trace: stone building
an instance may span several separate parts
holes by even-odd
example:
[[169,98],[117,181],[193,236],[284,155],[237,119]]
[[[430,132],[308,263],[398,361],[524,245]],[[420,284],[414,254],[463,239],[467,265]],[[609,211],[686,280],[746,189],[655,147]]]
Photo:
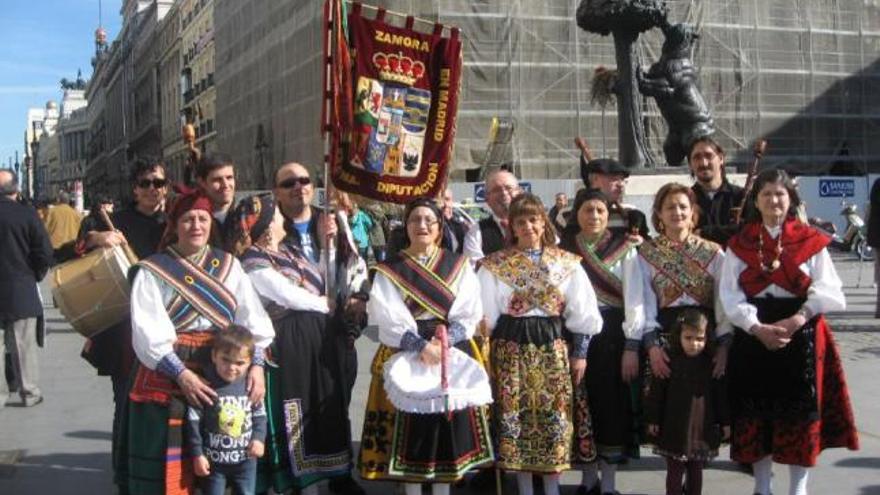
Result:
[[[880,163],[880,64],[876,58],[880,44],[880,5],[877,1],[771,0],[760,2],[737,0],[668,0],[670,21],[693,23],[700,35],[694,53],[703,96],[714,116],[717,138],[728,151],[729,162],[738,167],[752,161],[752,146],[757,138],[767,138],[770,149],[761,166],[784,166],[806,173],[879,171]],[[585,137],[597,154],[617,157],[617,110],[614,101],[606,108],[591,101],[592,80],[597,67],[616,67],[613,38],[580,30],[574,20],[579,1],[561,0],[534,2],[439,0],[377,0],[368,3],[461,29],[463,44],[463,75],[456,133],[453,178],[464,179],[463,169],[479,168],[485,158],[489,126],[496,117],[514,124],[510,155],[515,171],[525,179],[577,179],[579,152],[572,142],[575,136]],[[217,127],[221,144],[242,166],[241,176],[249,187],[264,185],[267,171],[282,161],[294,159],[319,166],[323,153],[319,131],[322,61],[322,2],[293,2],[281,0],[214,0],[217,31]],[[646,99],[644,119],[649,150],[657,166],[662,166],[666,125],[653,99]],[[636,48],[638,62],[646,68],[659,59],[664,38],[658,29],[640,35]],[[401,18],[388,14],[389,20],[402,25]]]
[[87,102],[84,97],[84,90],[76,89],[65,89],[61,105],[61,114],[56,129],[59,151],[59,159],[57,167],[49,169],[49,187],[53,194],[62,189],[75,193],[78,202],[82,200],[81,194],[87,159],[87,145],[89,133],[89,124],[87,107]]
[[50,192],[48,180],[50,167],[58,162],[58,148],[55,133],[59,118],[58,105],[53,101],[48,101],[44,108],[32,108],[28,110],[27,123],[27,129],[25,134],[26,146],[30,153],[29,159],[32,166],[28,173],[28,181],[31,192],[30,196],[34,198],[47,198]]
[[156,43],[158,25],[175,0],[124,0],[121,9],[123,19],[121,31],[114,42],[108,48],[105,35],[100,28],[96,36],[96,55],[93,61],[94,71],[86,92],[90,103],[89,113],[90,125],[90,153],[87,177],[87,188],[90,192],[107,194],[118,199],[128,199],[131,195],[129,172],[131,163],[140,156],[158,157],[162,153],[159,108]]
[[214,0],[181,0],[178,7],[180,16],[181,88],[183,97],[182,110],[185,121],[194,125],[196,132],[196,144],[204,153],[215,151],[216,123],[215,55]]
[[255,8],[252,1],[215,0],[216,46],[218,64],[217,79],[217,115],[219,139],[225,152],[230,153],[239,165],[238,179],[241,188],[254,189],[270,186],[271,173],[280,162],[294,160],[314,166],[319,176],[323,147],[320,135],[321,61],[322,57],[321,28],[322,2],[289,2],[282,0],[268,0],[260,2],[261,8]]
[[181,89],[181,68],[180,3],[176,1],[159,24],[156,52],[157,60],[159,103],[159,117],[161,129],[161,156],[166,165],[168,176],[174,180],[179,181],[183,179],[183,168],[188,155],[181,133],[182,122],[181,111],[183,97]]

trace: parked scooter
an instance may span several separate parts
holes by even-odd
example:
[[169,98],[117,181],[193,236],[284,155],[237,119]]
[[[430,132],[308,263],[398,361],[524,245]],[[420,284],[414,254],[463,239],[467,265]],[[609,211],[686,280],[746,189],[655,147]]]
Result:
[[832,237],[831,247],[846,252],[854,252],[864,261],[870,261],[874,259],[875,255],[873,248],[867,244],[867,225],[857,212],[857,206],[854,204],[849,204],[845,201],[842,201],[840,214],[846,221],[846,228],[842,237],[836,234],[836,228],[832,222],[813,217],[809,219],[809,223],[813,226],[824,231]]

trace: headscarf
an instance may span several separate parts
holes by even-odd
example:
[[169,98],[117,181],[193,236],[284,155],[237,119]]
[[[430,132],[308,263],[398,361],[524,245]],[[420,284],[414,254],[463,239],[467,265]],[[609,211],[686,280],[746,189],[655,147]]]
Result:
[[239,255],[243,254],[256,240],[260,239],[270,226],[275,214],[276,205],[274,197],[267,193],[244,198],[231,213],[233,222],[227,222],[231,229],[230,234],[225,236],[227,243],[226,249],[234,254]]
[[210,200],[201,189],[191,188],[181,184],[176,184],[173,189],[177,194],[169,210],[167,226],[160,246],[163,248],[176,242],[176,235],[177,223],[182,215],[193,210],[202,210],[208,212],[210,216],[213,212],[213,206]]
[[405,247],[409,246],[410,242],[406,228],[410,214],[418,207],[424,207],[430,209],[435,215],[438,220],[438,226],[440,234],[438,241],[442,240],[442,237],[444,229],[444,218],[436,201],[428,198],[418,198],[406,206],[403,216],[404,229],[406,241],[405,242]]

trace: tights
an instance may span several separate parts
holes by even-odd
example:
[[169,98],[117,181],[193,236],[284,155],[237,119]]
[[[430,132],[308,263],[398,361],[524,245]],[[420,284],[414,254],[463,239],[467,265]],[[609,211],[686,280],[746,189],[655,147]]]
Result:
[[703,461],[679,461],[671,458],[667,458],[666,495],[682,495],[683,479],[686,473],[687,495],[700,495],[702,488],[702,481]]
[[[435,483],[431,485],[432,491],[432,495],[449,495],[450,491],[450,485],[447,483]],[[404,490],[406,495],[422,495],[422,483],[404,483]]]
[[[518,472],[516,475],[519,495],[532,495],[534,494],[532,482],[532,473],[528,472]],[[560,495],[559,474],[544,474],[542,477],[544,492],[545,495]]]
[[[773,463],[771,456],[766,456],[753,464],[753,469],[755,481],[755,493],[761,495],[769,495],[771,492],[772,470]],[[793,465],[789,465],[790,479],[790,484],[789,495],[807,495],[808,468],[801,466]]]
[[582,478],[581,485],[587,489],[591,489],[600,483],[599,472],[601,469],[601,493],[615,493],[615,484],[617,464],[610,464],[603,459],[599,459],[598,461],[587,464],[582,471]]

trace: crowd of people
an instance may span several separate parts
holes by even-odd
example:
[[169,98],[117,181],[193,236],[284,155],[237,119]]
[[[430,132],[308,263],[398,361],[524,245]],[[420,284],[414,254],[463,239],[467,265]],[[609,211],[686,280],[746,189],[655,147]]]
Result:
[[[648,215],[622,202],[629,171],[611,158],[584,162],[585,183],[570,206],[561,194],[549,214],[538,197],[521,191],[513,173],[496,169],[486,176],[487,217],[471,224],[454,213],[451,192],[407,204],[396,230],[343,193],[335,196],[333,211],[313,206],[315,184],[307,166],[289,162],[276,170],[273,191],[235,201],[235,165],[228,155],[209,154],[195,167],[196,187],[179,187],[172,202],[165,167],[157,161],[139,161],[132,174],[133,206],[110,213],[113,229],[99,216],[84,220],[71,249],[76,253],[128,244],[141,260],[131,272],[131,318],[90,339],[82,353],[114,386],[113,469],[120,494],[190,493],[197,484],[205,494],[222,493],[228,483],[239,493],[316,493],[322,481],[335,493],[365,493],[350,472],[356,464],[361,479],[399,481],[407,495],[420,494],[427,483],[433,494],[445,494],[468,473],[492,491],[497,472],[514,474],[519,495],[560,493],[560,473],[574,469],[582,472],[578,494],[615,495],[617,469],[647,444],[666,461],[665,494],[702,494],[702,472],[723,443],[730,443],[732,460],[752,466],[755,494],[770,495],[774,463],[789,466],[791,495],[807,494],[808,474],[823,448],[859,446],[841,362],[824,313],[845,308],[842,286],[826,249],[828,237],[796,219],[799,196],[790,176],[777,169],[759,173],[749,194],[726,180],[722,147],[707,137],[694,142],[689,157],[694,186],[671,183],[659,187]],[[17,210],[20,234],[34,249],[28,259],[0,261],[23,264],[33,274],[0,296],[4,328],[15,335],[22,397],[33,402],[40,394],[26,365],[35,351],[17,341],[34,338],[36,285],[49,267],[55,242],[34,232],[37,215]],[[359,453],[353,453],[349,412],[357,367],[356,341],[367,324],[377,326],[380,346],[374,356]],[[0,218],[21,207],[8,198],[0,200]],[[745,203],[742,226],[732,222],[732,209]],[[5,198],[15,178],[0,177]]]

